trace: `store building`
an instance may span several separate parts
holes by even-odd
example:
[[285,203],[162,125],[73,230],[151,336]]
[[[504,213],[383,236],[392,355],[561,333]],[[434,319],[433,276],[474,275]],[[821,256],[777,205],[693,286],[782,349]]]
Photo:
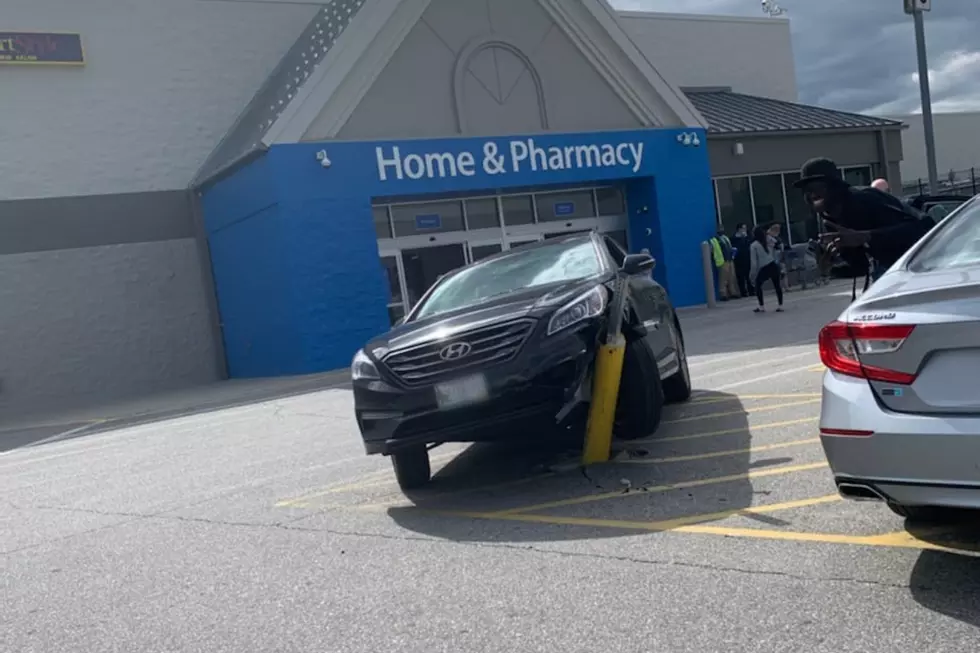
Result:
[[[656,273],[680,306],[704,302],[699,245],[720,223],[784,220],[793,227],[794,196],[784,190],[804,158],[831,155],[853,176],[891,172],[901,158],[899,123],[798,105],[787,21],[615,13],[604,0],[337,0],[322,7],[290,2],[130,1],[123,12],[111,0],[93,0],[83,8],[67,0],[14,0],[3,19],[22,31],[78,32],[84,45],[85,64],[71,68],[0,66],[0,83],[14,95],[31,99],[6,114],[17,156],[0,159],[0,219],[6,230],[0,267],[8,280],[0,326],[23,346],[0,363],[0,407],[95,401],[234,377],[314,372],[345,366],[359,344],[397,319],[440,274],[459,265],[530,240],[594,228],[610,233],[634,252],[646,247],[659,259]],[[760,52],[781,62],[759,76]],[[155,25],[151,36],[122,28],[135,24]]]

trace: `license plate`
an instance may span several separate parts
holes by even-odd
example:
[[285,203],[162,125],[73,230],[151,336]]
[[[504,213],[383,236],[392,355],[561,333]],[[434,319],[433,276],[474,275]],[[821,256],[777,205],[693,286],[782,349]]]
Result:
[[450,409],[481,402],[486,400],[489,394],[485,376],[479,374],[436,385],[435,389],[437,404],[440,409]]

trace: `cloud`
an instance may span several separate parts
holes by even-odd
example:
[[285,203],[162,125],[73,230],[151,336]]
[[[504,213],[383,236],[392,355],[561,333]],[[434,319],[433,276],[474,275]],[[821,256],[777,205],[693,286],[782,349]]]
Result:
[[[912,18],[904,14],[899,0],[778,0],[790,21],[801,101],[830,108],[879,115],[898,115],[920,111],[916,53]],[[934,112],[980,110],[980,16],[980,0],[939,0],[925,16],[925,29],[928,52],[933,108]],[[618,9],[757,16],[764,17],[757,0],[609,0]]]

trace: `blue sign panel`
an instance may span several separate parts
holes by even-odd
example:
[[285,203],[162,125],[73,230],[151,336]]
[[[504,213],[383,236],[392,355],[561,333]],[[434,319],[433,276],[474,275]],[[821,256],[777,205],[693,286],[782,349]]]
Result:
[[351,197],[356,194],[383,197],[471,191],[521,186],[573,184],[658,176],[668,170],[703,170],[707,157],[704,147],[684,146],[678,138],[685,132],[671,129],[567,134],[547,134],[481,139],[468,138],[396,141],[307,143],[274,145],[268,155],[276,168],[288,173],[288,179],[281,177],[290,187],[314,190],[316,196]]
[[554,204],[553,209],[555,218],[556,217],[572,216],[575,212],[575,206],[574,202],[559,202]]
[[415,216],[415,225],[417,230],[424,230],[441,229],[441,216],[438,214],[423,214]]

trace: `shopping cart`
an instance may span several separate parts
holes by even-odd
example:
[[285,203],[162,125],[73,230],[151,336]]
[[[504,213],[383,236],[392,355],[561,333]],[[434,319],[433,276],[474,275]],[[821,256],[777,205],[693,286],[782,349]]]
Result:
[[788,287],[798,286],[804,290],[809,286],[818,286],[828,281],[821,270],[818,257],[819,255],[810,242],[786,247],[783,252],[782,261],[786,276],[786,283]]

